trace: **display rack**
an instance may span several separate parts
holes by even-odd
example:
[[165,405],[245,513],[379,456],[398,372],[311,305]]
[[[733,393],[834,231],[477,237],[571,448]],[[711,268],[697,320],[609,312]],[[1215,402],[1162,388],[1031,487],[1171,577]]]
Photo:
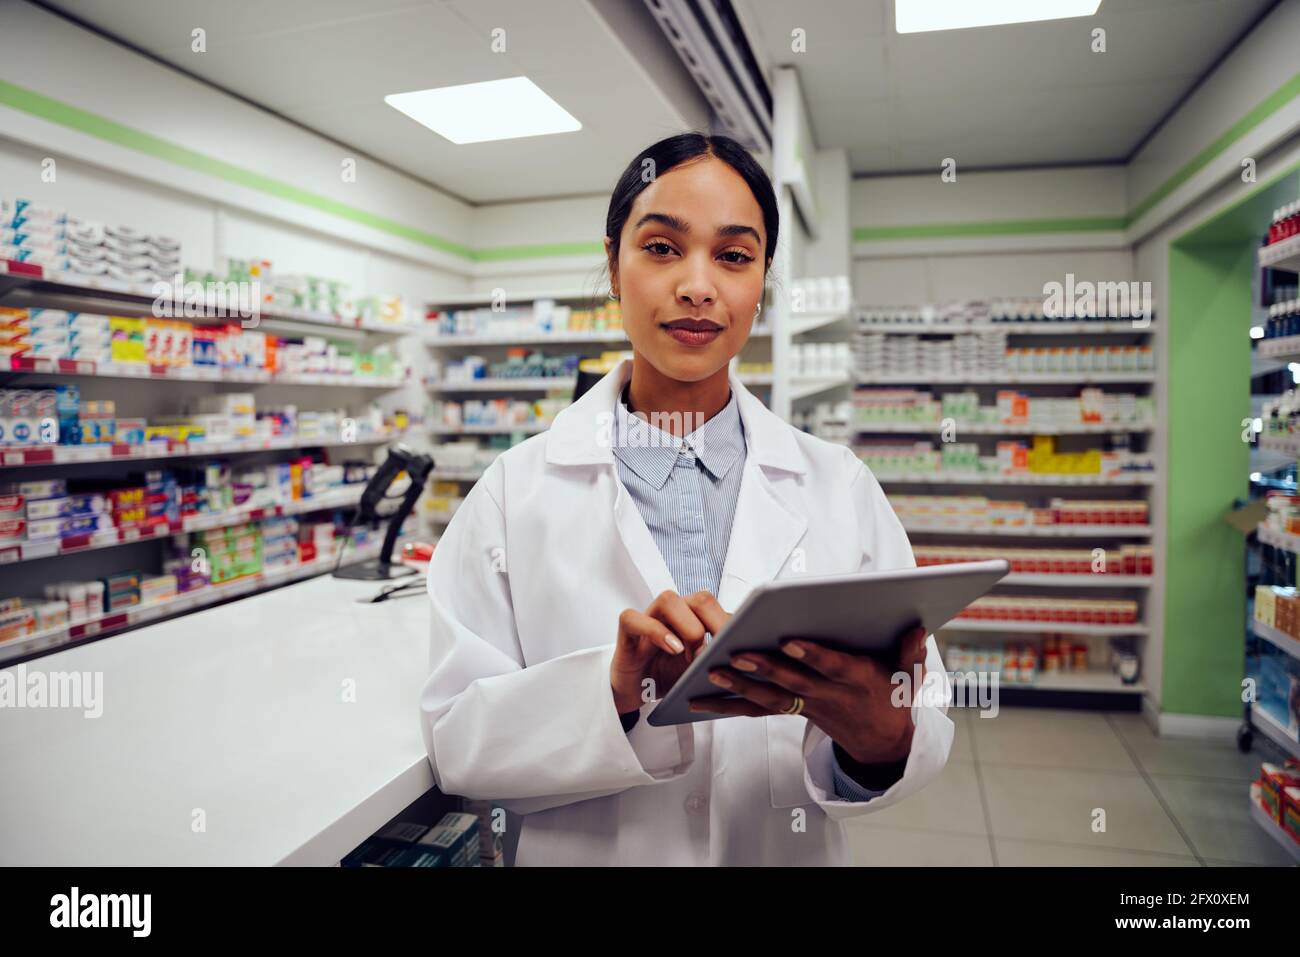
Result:
[[[83,467],[236,456],[309,449],[373,448],[408,434],[401,430],[337,430],[262,438],[183,442],[168,438],[137,444],[110,442],[82,445],[0,446],[0,461],[12,481],[37,481]],[[135,380],[157,390],[178,382],[251,387],[288,385],[337,389],[361,395],[395,389],[407,382],[406,376],[271,372],[260,369],[161,366],[146,363],[96,362],[16,355],[6,358],[0,372],[0,387],[39,388],[71,379]],[[13,586],[38,587],[26,563],[53,561],[121,545],[166,540],[183,533],[234,526],[273,517],[326,512],[355,505],[364,485],[358,482],[285,503],[256,507],[241,506],[154,525],[124,526],[59,539],[7,542],[0,546],[0,567],[14,572]],[[31,656],[76,641],[122,632],[142,624],[329,571],[332,560],[318,559],[275,568],[152,603],[101,614],[64,626],[0,643],[0,660]],[[157,297],[153,284],[133,284],[106,278],[74,276],[27,263],[0,260],[0,307],[37,308],[104,315],[145,317],[154,316]],[[352,344],[374,339],[394,343],[421,330],[414,325],[287,308],[266,308],[240,320],[245,327],[291,335],[315,335]],[[223,312],[228,306],[209,291],[201,302],[190,302],[184,311],[198,314],[168,317],[197,326],[238,321]],[[74,575],[96,578],[83,562]],[[378,548],[367,546],[361,558]]]
[[[1159,601],[1160,574],[1011,574],[1000,581],[993,594],[1053,597],[1137,600],[1140,616],[1137,624],[1091,625],[1030,621],[955,620],[938,630],[946,645],[969,641],[982,648],[999,635],[1012,647],[1037,636],[1060,636],[1088,643],[1090,667],[1081,671],[1037,672],[1032,681],[1002,681],[999,689],[1005,703],[1138,710],[1147,687],[1141,679],[1128,683],[1105,666],[1107,654],[1130,651],[1142,658],[1150,632],[1142,614],[1151,603]],[[1150,318],[1067,319],[1035,318],[935,321],[939,311],[919,306],[897,309],[859,309],[853,335],[921,337],[923,342],[969,333],[1006,333],[1009,348],[1030,347],[1041,341],[1064,353],[1073,344],[1090,347],[1099,342],[1151,345],[1160,325]],[[1159,475],[1150,469],[1107,474],[928,471],[898,473],[881,470],[873,472],[888,494],[949,496],[982,495],[990,500],[1023,499],[1041,508],[1048,497],[1070,496],[1072,489],[1090,489],[1092,494],[1148,502]],[[1032,398],[1076,396],[1075,386],[1135,385],[1139,394],[1150,395],[1158,376],[1154,369],[1009,371],[956,373],[880,370],[867,374],[855,363],[854,383],[859,388],[910,386],[939,398],[952,390],[977,392],[986,406],[998,387],[1032,387],[1023,391]],[[1074,447],[1088,447],[1086,436],[1119,437],[1124,445],[1146,447],[1157,428],[1156,420],[1086,423],[928,421],[924,422],[862,422],[855,420],[850,426],[858,441],[887,436],[925,440],[955,434],[962,443],[976,443],[986,456],[994,440],[1035,436],[1074,437]],[[911,525],[904,520],[905,528],[918,545],[942,545],[953,540],[997,550],[1021,538],[1020,548],[1065,546],[1036,543],[1040,539],[1066,540],[1073,549],[1110,549],[1121,539],[1152,539],[1151,525],[1010,526]],[[917,321],[878,321],[891,313]]]

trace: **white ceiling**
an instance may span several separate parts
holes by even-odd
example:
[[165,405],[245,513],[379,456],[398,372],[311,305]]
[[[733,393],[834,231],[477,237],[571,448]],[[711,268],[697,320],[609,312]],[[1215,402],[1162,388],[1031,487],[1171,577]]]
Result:
[[[627,6],[615,12],[645,24],[643,29],[624,28],[633,49],[624,46],[600,11],[609,0],[287,0],[58,0],[47,4],[174,65],[474,203],[608,192],[629,160],[655,139],[707,122],[707,104],[693,85],[656,68],[656,56],[671,65],[680,63],[639,0],[613,0]],[[584,125],[574,133],[457,146],[383,103],[383,95],[518,75],[526,75]],[[206,31],[206,53],[191,52],[191,31],[198,26]],[[492,30],[505,29],[506,52],[492,52]]]
[[[732,0],[761,66],[797,66],[818,147],[847,149],[854,174],[937,170],[945,157],[956,158],[960,169],[1123,161],[1232,44],[1272,5],[1275,0],[1105,0],[1095,17],[902,36],[894,32],[892,0],[825,0],[793,4],[785,0]],[[796,27],[806,30],[807,52],[791,53],[791,34]],[[1092,29],[1106,29],[1106,53],[1091,52]]]
[[[226,89],[475,203],[606,192],[631,156],[658,137],[703,124],[703,101],[639,0],[236,0],[130,0],[58,0],[48,4]],[[846,148],[854,174],[936,169],[946,156],[968,169],[1123,160],[1274,0],[1105,0],[1094,18],[905,36],[893,33],[893,0],[732,0],[761,66],[798,66],[818,146]],[[584,124],[576,133],[456,146],[382,103],[384,94],[526,74]],[[207,52],[192,53],[189,36],[196,25],[207,30]],[[1107,53],[1090,52],[1091,30],[1107,29]],[[806,30],[807,52],[790,52],[791,30]],[[507,52],[491,52],[491,30],[505,28]]]

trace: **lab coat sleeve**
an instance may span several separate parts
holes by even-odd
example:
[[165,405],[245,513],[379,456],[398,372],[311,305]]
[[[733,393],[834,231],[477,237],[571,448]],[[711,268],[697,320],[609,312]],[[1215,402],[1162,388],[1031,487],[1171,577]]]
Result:
[[[879,795],[865,801],[845,801],[835,793],[832,740],[811,722],[807,722],[803,741],[804,783],[810,795],[831,819],[840,819],[873,813],[893,805],[921,789],[942,771],[951,749],[956,726],[946,714],[954,695],[933,634],[926,638],[926,676],[919,694],[914,693],[911,714],[915,730],[903,777]],[[850,486],[863,553],[859,571],[916,567],[908,537],[875,477],[860,460],[852,456]]]
[[[421,693],[422,732],[437,785],[444,793],[494,801],[514,813],[525,814],[673,779],[687,773],[694,760],[693,726],[649,727],[644,719],[625,734],[611,692],[609,674],[614,648],[612,632],[610,642],[525,666],[512,601],[505,551],[509,545],[501,499],[502,478],[499,458],[475,485],[449,523],[436,548],[428,570],[428,592],[432,610],[430,674]],[[655,702],[643,706],[642,719]]]

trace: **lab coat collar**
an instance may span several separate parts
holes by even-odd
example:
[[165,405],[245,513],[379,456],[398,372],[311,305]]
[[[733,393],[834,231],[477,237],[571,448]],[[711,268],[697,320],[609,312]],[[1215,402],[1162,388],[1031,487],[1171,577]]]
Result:
[[625,384],[616,405],[615,445],[614,454],[623,464],[656,489],[662,489],[675,466],[684,444],[691,450],[715,480],[721,480],[744,454],[745,444],[737,394],[732,392],[727,403],[721,411],[684,437],[665,431],[628,409],[625,396],[628,388]]
[[[754,397],[731,371],[728,378],[738,400],[748,449],[717,599],[724,609],[733,612],[754,586],[775,579],[808,529],[808,521],[797,503],[789,474],[802,475],[808,471],[808,461],[796,441],[793,429]],[[556,417],[547,434],[547,463],[564,466],[605,465],[614,470],[613,437],[616,426],[614,408],[623,385],[630,379],[632,360],[626,359]],[[618,534],[646,586],[642,608],[663,591],[676,591],[674,580],[646,524],[620,481],[615,481],[614,523]]]
[[[625,358],[575,402],[557,414],[548,431],[546,462],[557,465],[614,464],[613,442],[616,426],[616,405],[624,385],[630,380],[633,360]],[[744,428],[748,459],[762,466],[800,474],[806,474],[808,463],[793,435],[791,426],[770,410],[740,382],[734,371],[729,371],[729,383],[738,400],[739,412]]]

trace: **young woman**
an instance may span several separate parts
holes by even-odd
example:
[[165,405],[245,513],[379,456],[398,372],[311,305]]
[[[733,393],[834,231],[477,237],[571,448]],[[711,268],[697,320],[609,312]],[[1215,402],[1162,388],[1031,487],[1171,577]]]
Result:
[[[427,578],[432,611],[432,672],[422,694],[422,727],[435,778],[444,793],[492,800],[520,816],[516,865],[849,864],[842,819],[893,805],[935,777],[946,763],[955,727],[945,713],[952,694],[934,640],[919,629],[903,637],[898,663],[844,654],[808,641],[786,641],[781,655],[741,655],[713,673],[720,692],[693,705],[728,717],[656,728],[643,719],[754,586],[772,579],[914,566],[907,536],[874,477],[849,449],[804,434],[776,416],[729,374],[729,361],[746,345],[778,240],[778,211],[770,180],[734,139],[690,133],[657,142],[628,164],[610,199],[605,238],[612,298],[619,299],[633,354],[559,415],[549,429],[500,455],[471,490],[435,550]],[[929,674],[927,693],[899,699],[891,674]]]

